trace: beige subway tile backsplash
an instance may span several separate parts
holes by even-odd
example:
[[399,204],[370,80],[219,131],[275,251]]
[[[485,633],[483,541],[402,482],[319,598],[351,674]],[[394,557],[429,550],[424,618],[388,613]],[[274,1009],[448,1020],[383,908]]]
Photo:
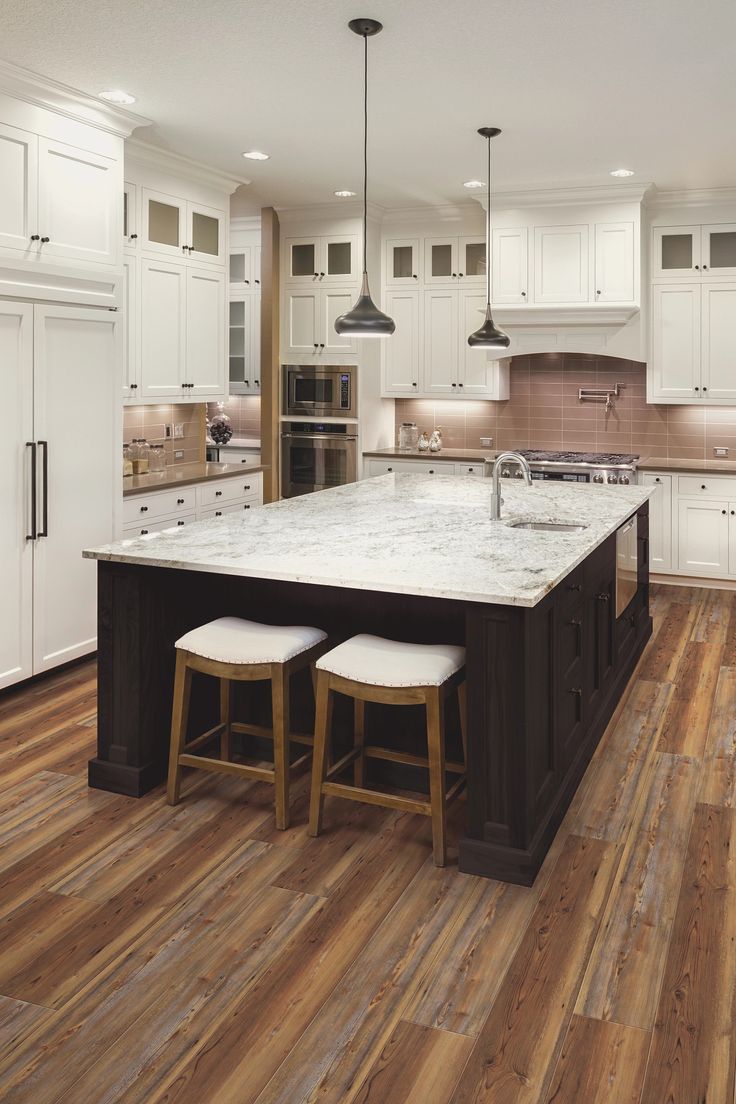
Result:
[[[163,443],[168,465],[205,460],[204,437],[205,415],[204,404],[157,404],[138,406],[125,406],[123,413],[123,440],[128,442],[135,437],[144,437],[150,444]],[[165,437],[165,427],[169,424],[173,428],[177,423],[183,426],[183,437]]]
[[[395,402],[395,422],[414,421],[426,432],[440,425],[445,443],[455,447],[480,448],[480,437],[493,437],[493,448],[538,448],[630,452],[645,456],[691,459],[712,459],[715,446],[729,447],[736,459],[736,407],[667,406],[646,404],[646,365],[614,358],[556,354],[542,354],[512,358],[509,399],[505,402],[401,400]],[[580,401],[579,387],[613,387],[616,382],[624,385],[611,410],[606,412],[604,401]]]

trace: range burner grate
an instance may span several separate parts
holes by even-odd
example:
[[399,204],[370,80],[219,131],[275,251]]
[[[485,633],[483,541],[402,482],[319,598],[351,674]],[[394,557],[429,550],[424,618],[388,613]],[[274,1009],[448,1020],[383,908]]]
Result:
[[639,459],[638,455],[629,454],[593,453],[566,451],[523,450],[517,450],[528,462],[541,462],[565,464],[583,464],[602,467],[610,466],[635,465]]

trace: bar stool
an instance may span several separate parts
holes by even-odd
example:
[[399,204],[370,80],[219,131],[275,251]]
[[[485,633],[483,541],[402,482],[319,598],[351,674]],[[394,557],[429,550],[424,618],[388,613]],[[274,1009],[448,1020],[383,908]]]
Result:
[[[311,836],[318,836],[321,828],[324,795],[331,795],[431,816],[434,860],[436,866],[444,866],[446,861],[446,810],[448,802],[459,792],[465,780],[465,764],[445,761],[444,705],[449,694],[456,689],[458,693],[464,758],[466,741],[464,647],[449,645],[426,645],[397,642],[362,633],[325,653],[317,662],[317,697],[309,830]],[[424,705],[426,709],[428,758],[365,743],[365,702],[399,705]],[[429,768],[430,800],[406,797],[363,788],[365,758],[374,758]],[[326,764],[330,737],[334,691],[354,698],[354,748],[330,767]],[[352,763],[354,767],[354,786],[332,781]],[[460,775],[445,793],[445,772]]]
[[[300,626],[273,626],[232,617],[223,617],[192,630],[176,641],[176,662],[167,793],[168,804],[175,805],[179,802],[182,766],[218,773],[225,773],[275,784],[275,812],[277,829],[289,827],[289,793],[290,769],[304,762],[312,752],[307,752],[292,765],[289,760],[290,741],[312,746],[312,735],[289,732],[289,680],[292,673],[309,666],[324,652],[325,632],[316,628]],[[220,722],[211,729],[186,743],[192,674],[195,670],[220,679]],[[231,715],[231,681],[271,680],[273,727],[233,722]],[[230,740],[232,732],[270,738],[274,747],[272,768],[235,763],[230,760]],[[220,759],[191,754],[197,748],[220,735]]]

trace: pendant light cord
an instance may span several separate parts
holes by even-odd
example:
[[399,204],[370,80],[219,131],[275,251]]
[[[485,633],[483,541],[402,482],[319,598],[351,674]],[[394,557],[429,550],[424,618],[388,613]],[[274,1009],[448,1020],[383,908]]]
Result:
[[368,36],[364,34],[364,158],[364,171],[363,194],[364,207],[363,218],[363,275],[367,275],[367,137],[368,115],[368,77],[367,73],[368,57]]
[[489,135],[487,142],[488,147],[487,156],[487,201],[486,224],[486,263],[487,307],[490,307],[491,295],[491,183],[491,139]]

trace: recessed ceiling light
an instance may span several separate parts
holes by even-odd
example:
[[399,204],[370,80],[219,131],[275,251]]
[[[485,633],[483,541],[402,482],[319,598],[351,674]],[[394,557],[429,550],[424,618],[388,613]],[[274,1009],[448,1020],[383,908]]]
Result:
[[334,193],[335,196],[340,197],[352,197],[356,195],[356,192],[349,190],[336,190]]
[[242,156],[248,159],[259,161],[264,161],[270,158],[269,154],[256,150],[243,152]]
[[471,180],[463,183],[463,187],[470,189],[478,189],[484,187],[484,182],[480,180]]
[[634,171],[629,169],[622,168],[610,171],[610,175],[614,177],[629,177],[634,175]]
[[109,102],[119,105],[129,105],[136,102],[136,97],[122,90],[116,89],[108,89],[100,92],[99,97]]

